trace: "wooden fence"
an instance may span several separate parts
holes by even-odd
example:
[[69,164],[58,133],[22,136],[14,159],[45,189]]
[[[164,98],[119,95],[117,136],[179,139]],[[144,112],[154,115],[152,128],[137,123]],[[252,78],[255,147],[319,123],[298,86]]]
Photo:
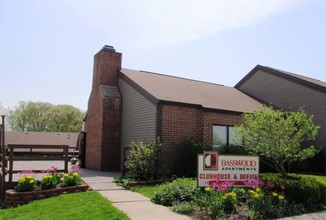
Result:
[[[45,145],[47,146],[39,145],[12,145],[8,144],[8,157],[9,167],[8,171],[9,179],[9,184],[11,184],[13,179],[13,174],[18,173],[23,171],[14,169],[14,162],[17,161],[64,161],[64,169],[58,170],[60,172],[68,172],[68,168],[69,156],[68,152],[69,146],[67,145]],[[44,170],[37,170],[33,169],[33,172],[40,173]]]
[[[0,191],[0,203],[3,200],[5,191],[5,184],[6,186],[5,178],[7,171],[7,165],[6,160],[7,162],[7,157],[4,152],[5,152],[5,149],[2,148],[4,148],[1,144],[0,147]],[[0,138],[1,139],[0,143],[2,140],[2,138]]]
[[[13,175],[17,173],[24,171],[20,169],[15,169],[15,162],[18,161],[62,161],[64,164],[64,168],[57,171],[60,172],[68,172],[68,164],[69,160],[73,157],[78,157],[78,151],[76,151],[76,147],[70,147],[67,145],[38,145],[14,144],[10,144],[7,146],[1,147],[0,156],[1,159],[0,162],[1,169],[0,174],[1,194],[0,199],[3,199],[4,193],[6,189],[11,188],[16,184],[13,181]],[[44,169],[42,170],[33,169],[33,172],[38,173],[42,173]],[[6,175],[8,175],[7,181],[6,179]]]
[[3,200],[5,191],[5,178],[7,171],[7,160],[5,144],[4,127],[4,116],[2,116],[2,123],[0,126],[0,202]]

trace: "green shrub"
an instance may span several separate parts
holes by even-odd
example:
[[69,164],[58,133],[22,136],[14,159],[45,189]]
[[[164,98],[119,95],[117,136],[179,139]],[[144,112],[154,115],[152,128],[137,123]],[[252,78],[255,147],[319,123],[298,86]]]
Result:
[[321,198],[321,202],[326,205],[326,184],[318,181],[319,183]]
[[326,190],[325,186],[321,183],[317,181],[314,177],[305,176],[294,174],[289,174],[287,179],[282,178],[280,174],[265,173],[261,175],[262,180],[268,182],[272,182],[279,187],[281,183],[286,185],[285,194],[285,196],[289,202],[300,203],[304,203],[316,201],[317,202],[321,202],[323,198],[322,199],[322,194],[324,194]]
[[181,179],[177,179],[170,183],[165,183],[161,185],[154,195],[155,196],[151,199],[154,203],[159,204],[166,206],[170,206],[176,203],[192,201],[192,197],[196,189],[196,185],[194,181],[192,179],[188,178],[179,178]]
[[172,211],[177,213],[182,214],[188,215],[192,213],[194,209],[194,204],[190,202],[187,202],[178,204],[172,206],[171,209]]
[[207,151],[212,150],[212,146],[207,145],[202,142],[198,140],[186,140],[184,143],[184,147],[182,151],[180,153],[182,156],[182,164],[179,165],[182,167],[181,173],[185,176],[189,176],[194,177],[196,176],[197,168],[197,155],[203,153],[203,151]]
[[134,142],[130,144],[130,152],[125,163],[126,168],[129,169],[131,175],[141,180],[146,180],[155,179],[159,177],[160,171],[160,163],[159,159],[161,155],[162,149],[162,145],[159,139],[149,144],[145,144],[142,142]]

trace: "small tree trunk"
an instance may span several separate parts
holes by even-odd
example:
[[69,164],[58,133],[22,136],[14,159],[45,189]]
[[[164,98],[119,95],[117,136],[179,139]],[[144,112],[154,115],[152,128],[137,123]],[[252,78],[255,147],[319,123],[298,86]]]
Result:
[[280,168],[279,173],[280,171],[280,173],[283,178],[287,178],[288,176],[287,171],[285,167],[285,165],[283,161],[280,161],[282,162],[278,162],[280,163],[278,164]]

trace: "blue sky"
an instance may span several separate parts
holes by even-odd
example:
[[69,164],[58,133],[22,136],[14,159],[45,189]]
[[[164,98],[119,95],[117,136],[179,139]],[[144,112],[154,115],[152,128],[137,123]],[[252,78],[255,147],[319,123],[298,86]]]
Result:
[[239,1],[225,0],[216,1],[172,0],[163,1],[155,0],[122,1],[110,0],[52,0],[0,0],[0,70],[1,82],[0,103],[12,108],[20,101],[39,101],[57,104],[70,104],[85,111],[92,83],[93,55],[105,45],[110,45],[123,54],[122,67],[139,70],[143,70],[233,86],[258,64],[264,65],[292,72],[325,81],[326,58],[326,1],[302,0],[243,0]]

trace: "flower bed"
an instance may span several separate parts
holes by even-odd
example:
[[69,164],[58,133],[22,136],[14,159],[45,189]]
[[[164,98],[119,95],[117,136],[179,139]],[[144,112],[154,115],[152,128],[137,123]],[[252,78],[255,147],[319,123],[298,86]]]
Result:
[[58,173],[56,167],[52,167],[42,172],[46,174],[41,178],[43,179],[39,181],[34,178],[34,172],[31,170],[26,170],[19,174],[23,175],[18,181],[17,185],[12,189],[10,189],[5,192],[4,203],[4,207],[13,207],[19,205],[26,204],[32,201],[40,199],[47,198],[58,195],[66,193],[71,193],[85,191],[89,189],[89,186],[80,179],[80,173],[79,175],[80,168],[74,165],[69,173]]
[[326,200],[326,185],[312,177],[290,174],[288,179],[284,179],[277,174],[262,174],[262,179],[254,178],[244,182],[245,187],[233,186],[233,182],[220,181],[217,177],[213,182],[209,182],[210,185],[205,188],[200,188],[196,187],[196,180],[187,178],[179,178],[170,183],[154,186],[150,188],[141,187],[137,188],[137,191],[150,198],[152,202],[166,206],[171,206],[172,211],[182,214],[186,214],[196,219],[271,219],[284,217],[325,210]]
[[5,194],[4,203],[4,207],[8,208],[11,207],[17,207],[15,206],[26,204],[35,200],[43,199],[63,194],[68,193],[72,193],[85,191],[90,189],[90,188],[87,184],[83,183],[82,185],[65,187],[59,187],[54,189],[42,190],[40,189],[28,192],[18,192],[13,189],[6,190]]
[[285,184],[277,185],[271,182],[264,182],[257,178],[245,182],[246,187],[232,187],[234,183],[232,182],[222,181],[217,178],[207,188],[197,188],[195,182],[190,179],[181,178],[172,182],[161,185],[156,191],[152,199],[151,200],[156,203],[167,206],[172,206],[172,210],[182,214],[186,213],[197,219],[223,219],[269,219],[283,217],[289,215],[286,209],[291,207],[291,203],[288,203],[284,195],[284,191],[287,187]]

